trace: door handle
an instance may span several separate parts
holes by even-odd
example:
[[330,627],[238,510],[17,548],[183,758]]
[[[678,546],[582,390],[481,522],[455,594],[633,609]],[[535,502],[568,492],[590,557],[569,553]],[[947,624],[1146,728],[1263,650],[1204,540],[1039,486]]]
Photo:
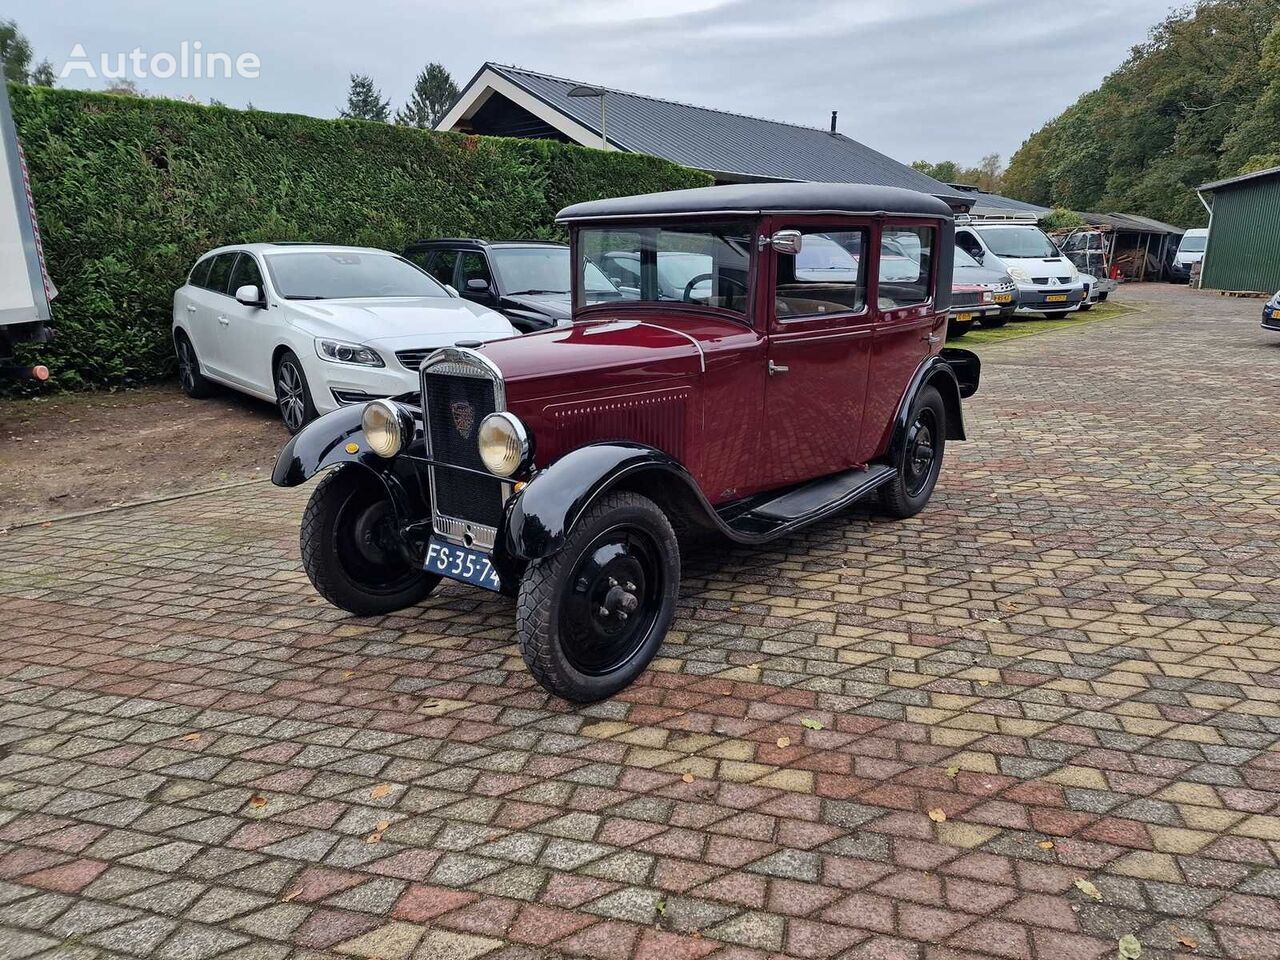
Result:
[[770,376],[775,376],[789,372],[789,366],[781,365],[777,365],[771,358],[768,362],[768,372]]
[[924,340],[931,345],[937,344],[941,339],[938,335],[930,333],[923,337]]
[[225,326],[229,324],[229,319],[226,315],[221,315],[217,318],[219,323]]
[[197,312],[197,308],[192,305],[187,305],[186,308],[187,312],[192,313]]

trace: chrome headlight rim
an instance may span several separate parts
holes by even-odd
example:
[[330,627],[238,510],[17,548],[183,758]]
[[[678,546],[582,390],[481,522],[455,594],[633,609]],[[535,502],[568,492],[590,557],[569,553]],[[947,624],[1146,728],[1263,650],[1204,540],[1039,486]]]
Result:
[[[512,477],[528,466],[531,461],[532,446],[528,430],[518,417],[507,411],[497,411],[487,415],[481,420],[477,434],[477,448],[482,462],[489,472],[504,479]],[[506,458],[501,460],[492,460],[486,453],[486,447],[484,441],[487,430],[499,429],[504,432],[508,449]]]
[[[412,416],[406,408],[392,400],[376,399],[366,402],[361,417],[361,426],[367,445],[372,452],[385,459],[393,458],[405,448],[412,438]],[[373,422],[379,417],[383,418],[381,422]]]

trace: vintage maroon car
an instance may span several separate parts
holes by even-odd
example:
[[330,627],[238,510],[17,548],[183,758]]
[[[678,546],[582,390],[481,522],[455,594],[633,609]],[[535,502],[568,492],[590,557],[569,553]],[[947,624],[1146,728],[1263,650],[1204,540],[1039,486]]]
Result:
[[[424,599],[444,576],[517,596],[518,643],[533,674],[550,691],[578,702],[603,698],[630,683],[654,656],[672,619],[679,585],[683,534],[710,533],[747,545],[769,541],[877,491],[883,512],[902,519],[922,510],[935,487],[946,441],[964,439],[960,401],[978,388],[979,359],[965,351],[941,350],[951,295],[953,224],[950,208],[933,197],[905,190],[841,184],[772,184],[724,186],[584,203],[564,209],[557,220],[569,228],[574,264],[574,325],[513,339],[441,349],[420,364],[421,393],[340,410],[309,424],[283,450],[272,479],[291,487],[332,466],[306,507],[300,539],[305,567],[319,593],[356,614],[386,614]],[[629,297],[596,301],[582,279],[587,265],[608,256],[638,265],[637,285]]]

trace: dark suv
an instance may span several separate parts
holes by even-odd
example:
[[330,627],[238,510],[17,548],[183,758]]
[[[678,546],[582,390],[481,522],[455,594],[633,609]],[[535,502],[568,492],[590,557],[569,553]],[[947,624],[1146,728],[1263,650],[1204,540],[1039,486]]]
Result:
[[[571,324],[570,271],[570,248],[562,243],[543,241],[491,241],[453,238],[414,241],[405,249],[404,256],[423,268],[441,283],[454,287],[461,296],[501,312],[522,334]],[[593,265],[588,265],[586,281],[596,299],[622,299],[622,293]]]

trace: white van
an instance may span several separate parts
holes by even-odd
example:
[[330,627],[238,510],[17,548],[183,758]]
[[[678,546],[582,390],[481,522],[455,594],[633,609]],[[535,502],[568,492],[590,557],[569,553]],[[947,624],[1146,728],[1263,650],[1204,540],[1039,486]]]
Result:
[[1205,228],[1188,229],[1179,243],[1170,271],[1170,279],[1174,282],[1189,282],[1193,265],[1202,261],[1206,249],[1209,230]]
[[1000,221],[969,220],[962,215],[956,218],[955,243],[985,266],[1004,267],[1018,286],[1019,311],[1035,311],[1054,319],[1078,309],[1087,296],[1086,288],[1078,269],[1039,228],[1034,220]]

